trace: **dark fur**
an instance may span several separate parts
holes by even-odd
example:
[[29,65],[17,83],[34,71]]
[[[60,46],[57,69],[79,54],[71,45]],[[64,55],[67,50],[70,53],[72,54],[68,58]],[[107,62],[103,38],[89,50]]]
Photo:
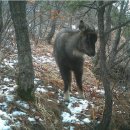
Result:
[[[75,76],[77,85],[79,90],[79,92],[81,95],[81,97],[83,93],[82,86],[82,80],[83,68],[83,64],[84,60],[83,55],[86,54],[89,56],[94,56],[95,54],[95,43],[97,40],[97,35],[94,31],[90,29],[86,29],[85,25],[80,26],[79,24],[79,31],[74,31],[69,29],[65,29],[58,33],[56,37],[54,48],[54,55],[57,63],[60,70],[60,72],[64,82],[64,91],[65,95],[67,93],[65,96],[65,100],[68,100],[69,98],[69,91],[71,84],[71,71],[73,71]],[[81,20],[80,24],[84,24],[82,22]]]

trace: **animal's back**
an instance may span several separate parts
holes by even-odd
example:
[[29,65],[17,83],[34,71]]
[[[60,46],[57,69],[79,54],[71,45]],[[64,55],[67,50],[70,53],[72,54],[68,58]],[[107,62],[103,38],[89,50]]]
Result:
[[76,44],[78,40],[77,40],[79,36],[79,32],[78,30],[64,29],[62,30],[57,34],[54,47],[54,54],[56,61],[59,67],[60,65],[64,66],[63,65],[68,67],[72,69],[72,68],[76,68],[74,66],[80,62],[81,62],[81,64],[83,59],[73,55],[73,50],[75,50],[75,49],[77,45],[78,44]]
[[78,30],[74,30],[66,28],[64,29],[62,29],[57,35],[55,40],[54,49],[54,54],[56,58],[57,56],[57,52],[60,56],[61,57],[65,57],[66,56],[65,52],[66,54],[65,48],[66,50],[66,46],[70,46],[69,45],[74,43],[71,42],[72,36],[73,38],[75,34],[76,35],[79,31]]

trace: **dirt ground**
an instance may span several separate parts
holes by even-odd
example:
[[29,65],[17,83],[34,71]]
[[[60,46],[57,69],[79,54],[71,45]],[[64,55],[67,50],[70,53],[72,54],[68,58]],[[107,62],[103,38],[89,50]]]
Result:
[[[104,108],[104,92],[103,87],[101,83],[95,76],[92,71],[93,66],[91,57],[85,56],[84,70],[83,79],[83,88],[85,96],[85,100],[78,99],[76,83],[74,77],[72,83],[71,99],[70,103],[64,102],[63,97],[63,82],[61,78],[60,74],[53,55],[53,45],[42,44],[32,45],[33,62],[35,74],[35,86],[36,90],[35,95],[36,99],[35,102],[27,102],[30,107],[29,110],[19,105],[14,101],[18,100],[16,95],[14,100],[8,103],[8,107],[6,111],[9,115],[12,112],[17,109],[21,111],[26,113],[26,116],[19,116],[14,120],[18,120],[22,125],[18,128],[14,126],[12,129],[21,130],[79,130],[93,130],[94,126],[98,124],[101,121]],[[113,87],[113,112],[110,130],[130,130],[130,101],[129,99],[130,93],[126,91],[124,91],[118,87]],[[5,93],[5,94],[1,95],[0,100],[0,113],[2,109],[2,104],[5,100],[5,95],[9,88],[6,89],[2,88],[2,84],[9,86],[10,84],[14,84],[15,76],[16,71],[18,67],[12,69],[8,67],[9,66],[4,64],[4,68],[0,70],[1,78],[1,93]],[[8,56],[5,61],[9,61],[11,57],[15,59],[17,54],[9,54],[9,58]],[[31,116],[36,120],[34,121],[28,121],[27,118]],[[11,78],[11,83],[7,82],[5,79],[7,76]],[[69,117],[65,118],[62,114],[69,114]],[[0,114],[0,118],[3,118],[1,112]],[[13,92],[15,96],[16,94],[14,89]],[[32,111],[34,107],[35,111]]]

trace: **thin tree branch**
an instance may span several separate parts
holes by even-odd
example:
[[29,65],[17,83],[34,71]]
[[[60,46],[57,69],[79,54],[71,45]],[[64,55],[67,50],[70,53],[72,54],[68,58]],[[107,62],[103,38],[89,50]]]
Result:
[[85,15],[91,10],[96,1],[94,1],[90,7],[85,13]]
[[101,6],[98,8],[103,8],[110,5],[114,3],[118,2],[120,1],[109,1],[105,3]]
[[115,30],[125,26],[130,23],[130,20],[127,20],[127,21],[117,26],[116,26],[105,32],[105,35]]
[[119,60],[115,61],[112,67],[113,68],[117,65],[124,61],[124,62],[128,59],[130,58],[129,55],[126,56],[122,58],[119,58]]
[[129,38],[118,48],[117,53],[119,53],[127,44],[128,46],[128,44],[130,40],[130,38]]
[[91,10],[92,9],[96,9],[98,8],[94,7],[96,1],[95,0],[92,4],[88,5],[89,4],[83,5],[85,4],[79,4],[80,7],[86,7],[90,9]]

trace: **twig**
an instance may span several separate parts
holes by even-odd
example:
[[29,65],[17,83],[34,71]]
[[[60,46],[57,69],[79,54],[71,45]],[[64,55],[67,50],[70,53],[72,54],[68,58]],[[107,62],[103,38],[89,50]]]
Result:
[[117,26],[116,26],[105,32],[105,36],[106,35],[111,32],[115,30],[125,26],[126,25],[130,23],[130,20],[127,20],[127,21]]
[[110,5],[114,3],[118,2],[120,1],[109,1],[105,3],[101,6],[98,8],[103,8]]

